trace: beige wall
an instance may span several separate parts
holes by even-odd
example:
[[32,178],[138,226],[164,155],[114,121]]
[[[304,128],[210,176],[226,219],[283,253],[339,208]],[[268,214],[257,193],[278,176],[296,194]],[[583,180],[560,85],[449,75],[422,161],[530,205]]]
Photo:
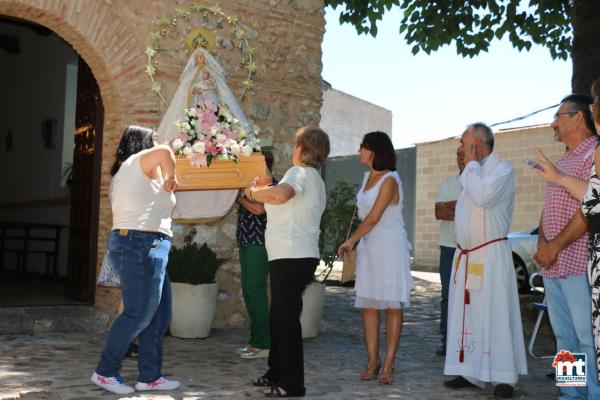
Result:
[[[111,225],[111,217],[107,194],[110,167],[123,128],[131,123],[157,127],[165,107],[150,89],[150,82],[144,71],[146,64],[146,47],[150,41],[150,33],[156,30],[161,17],[173,14],[175,6],[191,6],[195,0],[139,0],[117,1],[83,0],[0,0],[0,14],[35,22],[51,29],[71,45],[90,67],[99,85],[105,110],[103,146],[102,180],[100,194],[99,243],[98,263],[102,259],[104,242]],[[218,0],[218,5],[226,12],[237,17],[248,28],[257,68],[253,89],[241,105],[247,115],[262,128],[262,137],[275,144],[276,174],[280,174],[289,167],[295,129],[306,124],[319,125],[321,101],[321,44],[324,32],[324,0],[285,1],[281,0]],[[231,211],[221,222],[210,225],[179,226],[175,243],[180,243],[184,235],[191,234],[198,240],[208,240],[220,256],[229,259],[218,274],[220,293],[215,326],[243,326],[247,321],[241,297],[239,265],[235,241],[235,211]],[[246,71],[239,66],[238,52],[217,49],[217,57],[228,73],[228,83],[234,93],[240,94]],[[159,78],[163,84],[165,97],[170,99],[186,59],[161,59]],[[96,305],[102,310],[114,312],[118,299],[116,290],[100,289],[96,292]],[[219,41],[225,47],[228,41]],[[215,0],[204,4],[213,5]]]
[[358,148],[365,133],[378,130],[386,133],[392,138],[392,112],[382,107],[335,89],[324,87],[323,92],[323,104],[321,110],[321,119],[320,126],[330,136],[331,144],[330,157],[352,155],[357,154]]
[[[516,200],[513,216],[512,231],[523,230],[538,224],[543,203],[544,180],[520,161],[524,158],[535,158],[534,147],[540,147],[554,162],[564,153],[564,145],[554,140],[552,131],[548,125],[499,131],[495,135],[495,149],[502,158],[511,162],[516,174]],[[439,183],[448,176],[458,172],[456,165],[456,150],[458,146],[458,137],[429,143],[417,144],[417,156],[416,179],[417,184],[416,205],[415,264],[420,267],[436,269],[438,265],[439,249],[437,243],[438,222],[435,220],[434,209],[435,200]]]

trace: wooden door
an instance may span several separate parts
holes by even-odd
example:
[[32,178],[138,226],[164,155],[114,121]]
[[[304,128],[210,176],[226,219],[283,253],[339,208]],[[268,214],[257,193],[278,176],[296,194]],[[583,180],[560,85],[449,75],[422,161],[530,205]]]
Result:
[[67,295],[76,299],[93,303],[95,290],[99,209],[100,174],[102,156],[101,152],[104,111],[98,85],[88,65],[80,58],[78,68],[75,141],[73,163],[73,181],[71,187],[70,231],[69,246]]

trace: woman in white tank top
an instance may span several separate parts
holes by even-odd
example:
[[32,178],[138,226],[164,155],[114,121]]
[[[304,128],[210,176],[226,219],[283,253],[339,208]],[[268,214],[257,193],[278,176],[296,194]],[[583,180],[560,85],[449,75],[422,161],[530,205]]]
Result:
[[106,390],[119,394],[126,394],[134,391],[133,387],[126,385],[118,373],[130,343],[134,338],[139,337],[139,345],[137,390],[171,390],[179,387],[179,382],[165,379],[161,371],[163,342],[171,317],[171,287],[166,271],[168,256],[171,245],[171,212],[175,204],[174,190],[177,186],[175,175],[175,157],[170,147],[155,145],[157,133],[151,129],[137,126],[129,126],[124,132],[117,151],[116,160],[111,171],[112,176],[110,198],[113,216],[113,228],[107,240],[108,261],[120,274],[124,310],[114,322],[111,328],[99,363],[91,378],[92,382]]

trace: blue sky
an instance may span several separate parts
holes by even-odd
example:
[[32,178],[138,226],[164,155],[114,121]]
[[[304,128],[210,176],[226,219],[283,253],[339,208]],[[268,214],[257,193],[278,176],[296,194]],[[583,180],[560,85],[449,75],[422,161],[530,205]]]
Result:
[[[571,61],[552,60],[548,50],[540,46],[533,46],[529,52],[519,52],[506,40],[494,42],[488,53],[483,52],[472,60],[456,55],[454,44],[429,55],[422,52],[415,56],[398,32],[400,13],[397,8],[388,13],[378,25],[379,32],[376,38],[357,34],[353,26],[345,24],[341,27],[338,21],[340,9],[326,8],[326,31],[323,43],[323,78],[337,89],[391,110],[393,114],[393,140],[396,147],[401,148],[417,143],[460,135],[468,123],[482,121],[491,124],[507,120],[558,103],[562,97],[570,93],[572,68]],[[540,124],[551,121],[554,109],[516,123],[500,126],[494,129]]]

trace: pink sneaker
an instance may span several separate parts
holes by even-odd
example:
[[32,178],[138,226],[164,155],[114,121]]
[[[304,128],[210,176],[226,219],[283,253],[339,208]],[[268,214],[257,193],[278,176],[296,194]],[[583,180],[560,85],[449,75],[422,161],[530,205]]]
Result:
[[139,391],[164,391],[177,389],[180,385],[180,382],[176,380],[167,380],[164,376],[155,381],[147,383],[137,382],[134,388]]
[[128,394],[134,392],[134,388],[125,384],[122,377],[118,375],[114,377],[106,377],[98,374],[94,372],[90,379],[93,383],[102,388],[110,392],[118,394]]

